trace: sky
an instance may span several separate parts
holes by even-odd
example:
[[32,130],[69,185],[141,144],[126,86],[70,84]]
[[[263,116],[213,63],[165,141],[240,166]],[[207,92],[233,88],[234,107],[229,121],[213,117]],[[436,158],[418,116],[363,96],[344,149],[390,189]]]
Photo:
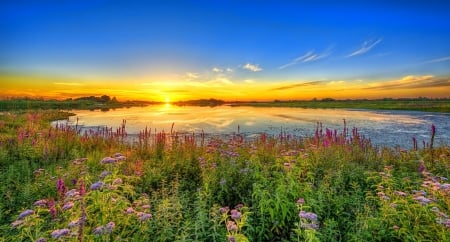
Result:
[[0,97],[26,96],[50,98],[63,98],[104,94],[130,100],[176,101],[203,98],[215,98],[229,101],[240,100],[305,100],[330,97],[340,99],[399,97],[450,97],[450,9],[450,1],[264,1],[117,1],[113,0],[67,1],[25,1],[2,0],[0,7]]

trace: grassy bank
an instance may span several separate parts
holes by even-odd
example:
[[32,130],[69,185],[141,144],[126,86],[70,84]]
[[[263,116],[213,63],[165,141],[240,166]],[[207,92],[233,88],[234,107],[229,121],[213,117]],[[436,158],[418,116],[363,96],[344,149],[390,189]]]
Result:
[[404,100],[400,99],[374,100],[340,100],[324,99],[326,100],[302,101],[285,101],[263,102],[242,102],[232,103],[232,105],[239,106],[271,107],[288,107],[311,108],[347,108],[360,109],[383,110],[411,110],[416,111],[437,112],[450,113],[450,100],[448,99],[435,100],[429,99],[408,99]]
[[[154,133],[143,129],[135,143],[126,143],[125,127],[96,130],[90,133],[80,134],[74,128],[62,126],[50,127],[47,121],[60,114],[48,112],[19,113],[3,113],[0,118],[0,240],[13,241],[262,241],[450,241],[450,211],[450,146],[436,147],[432,139],[416,145],[410,150],[372,146],[369,140],[360,136],[356,129],[329,130],[319,126],[314,137],[296,138],[284,133],[274,137],[264,135],[248,141],[238,134],[228,139],[207,139],[201,135],[180,136],[175,133]],[[442,132],[423,127],[436,135]]]

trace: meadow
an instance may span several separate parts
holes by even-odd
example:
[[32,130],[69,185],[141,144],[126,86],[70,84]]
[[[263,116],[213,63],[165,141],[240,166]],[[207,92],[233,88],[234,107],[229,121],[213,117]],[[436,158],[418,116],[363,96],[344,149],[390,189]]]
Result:
[[160,132],[149,129],[142,130],[136,140],[130,143],[126,131],[126,120],[114,127],[97,129],[82,133],[77,126],[50,126],[50,121],[69,117],[68,113],[52,110],[42,111],[3,112],[0,117],[0,241],[7,241],[424,241],[450,241],[450,146],[435,146],[434,139],[441,131],[432,126],[423,128],[430,131],[431,139],[426,141],[411,140],[413,146],[410,150],[372,145],[368,137],[361,136],[356,127],[347,127],[344,122],[341,130],[330,130],[318,123],[313,137],[295,137],[286,133],[273,136],[263,134],[249,140],[237,132],[229,137],[208,137],[203,134],[180,135],[175,130]]

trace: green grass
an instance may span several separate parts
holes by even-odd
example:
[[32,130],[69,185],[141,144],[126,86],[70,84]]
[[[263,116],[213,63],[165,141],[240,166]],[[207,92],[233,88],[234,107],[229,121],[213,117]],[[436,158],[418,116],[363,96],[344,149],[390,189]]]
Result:
[[[450,213],[450,146],[421,147],[406,151],[388,147],[375,147],[355,132],[348,134],[347,130],[322,133],[319,129],[315,137],[294,138],[286,135],[273,137],[265,135],[249,140],[237,135],[230,138],[210,139],[200,136],[188,136],[166,133],[151,135],[143,131],[136,142],[128,143],[124,141],[125,134],[120,132],[99,132],[86,136],[69,127],[50,127],[48,121],[66,115],[55,111],[20,113],[2,113],[0,120],[0,241],[37,241],[44,238],[49,241],[298,241],[449,241]],[[114,163],[102,163],[103,157],[117,157]],[[34,205],[39,199],[42,205]]]

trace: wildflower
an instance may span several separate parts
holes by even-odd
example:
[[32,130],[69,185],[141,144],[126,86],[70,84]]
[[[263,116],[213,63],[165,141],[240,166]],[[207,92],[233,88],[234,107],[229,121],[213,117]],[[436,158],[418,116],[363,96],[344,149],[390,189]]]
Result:
[[118,161],[126,160],[126,157],[122,155],[118,156],[117,156],[114,158]]
[[130,208],[127,208],[125,212],[128,214],[130,214],[134,213],[134,209],[132,207],[128,207]]
[[305,202],[304,198],[300,198],[297,200],[297,204],[299,205],[303,205]]
[[80,220],[78,219],[79,220],[74,220],[69,223],[68,226],[70,228],[74,227],[79,225]]
[[309,212],[300,211],[299,216],[301,218],[303,218],[308,219],[312,221],[316,221],[317,219],[317,215],[315,213]]
[[145,209],[150,209],[151,207],[151,205],[145,204],[147,205],[142,205],[142,208]]
[[112,164],[117,162],[117,159],[110,157],[106,157],[102,159],[101,162],[103,164]]
[[226,183],[226,179],[222,178],[219,183],[221,186],[225,185]]
[[231,218],[235,220],[240,219],[242,215],[241,212],[237,211],[239,210],[234,209],[230,211],[231,215]]
[[103,178],[112,173],[108,171],[104,171],[100,174],[100,178]]
[[48,240],[46,238],[42,237],[40,237],[40,238],[35,241],[38,242],[45,242]]
[[96,227],[93,231],[93,234],[98,235],[99,235],[103,234],[104,230],[104,226],[100,226]]
[[228,205],[227,207],[223,207],[219,209],[221,210],[219,210],[221,214],[223,214],[228,213],[229,209]]
[[48,204],[49,211],[53,218],[55,218],[57,214],[56,208],[55,207],[55,203],[53,199],[49,201]]
[[38,200],[34,203],[34,207],[35,206],[39,207],[46,206],[48,201],[45,199],[40,199],[42,200]]
[[68,197],[73,197],[79,195],[79,193],[76,189],[72,189],[68,191],[65,195]]
[[115,223],[111,221],[112,222],[108,222],[110,223],[106,224],[105,230],[106,228],[106,233],[111,233],[112,231],[115,227]]
[[90,186],[90,189],[93,190],[98,190],[102,188],[103,184],[103,182],[99,181],[95,183]]
[[395,225],[392,227],[394,230],[399,230],[399,226]]
[[84,196],[86,192],[85,189],[85,185],[84,180],[80,180],[79,189],[79,194],[82,196]]
[[58,239],[63,236],[68,235],[70,232],[70,230],[66,228],[64,229],[62,229],[54,230],[51,234],[53,238]]
[[22,219],[32,214],[34,214],[34,211],[32,210],[28,210],[30,209],[26,210],[19,214],[18,219]]
[[11,226],[14,228],[24,223],[26,221],[22,220],[18,219],[20,220],[15,220],[15,221],[11,223]]
[[57,182],[57,190],[59,195],[61,196],[66,193],[66,187],[63,179],[61,178],[59,178]]
[[62,208],[63,210],[67,210],[72,208],[74,205],[74,203],[73,202],[69,202],[65,204],[64,204]]
[[315,230],[319,228],[319,226],[315,223],[302,223],[301,227],[305,229],[310,229]]
[[444,183],[446,184],[442,184],[440,185],[440,189],[445,190],[450,189],[450,184],[448,183]]
[[401,191],[397,191],[396,194],[400,196],[405,196],[408,194],[406,193]]
[[416,196],[415,195],[414,200],[418,201],[421,205],[426,205],[432,201],[432,200],[427,198],[423,196]]
[[234,236],[229,236],[228,239],[230,242],[236,242],[236,240]]
[[228,231],[233,232],[238,230],[238,228],[234,221],[228,221],[226,226]]
[[140,220],[143,221],[145,221],[152,218],[152,214],[148,213],[143,213],[141,217],[140,215]]
[[118,185],[123,183],[122,179],[120,178],[116,178],[113,182],[112,184],[114,185]]
[[419,165],[418,171],[419,173],[423,173],[426,169],[426,168],[423,161],[421,161]]

